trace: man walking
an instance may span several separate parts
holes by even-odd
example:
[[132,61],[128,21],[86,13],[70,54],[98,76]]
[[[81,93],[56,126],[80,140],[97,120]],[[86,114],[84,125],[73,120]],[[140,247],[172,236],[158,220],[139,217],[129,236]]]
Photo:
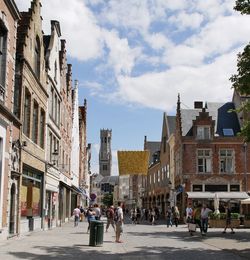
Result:
[[225,207],[226,217],[226,225],[224,229],[223,233],[226,233],[227,228],[231,228],[231,234],[234,234],[235,233],[231,225],[231,210],[229,206],[230,205],[226,205]]
[[74,218],[74,225],[75,227],[78,226],[80,214],[80,210],[79,207],[81,206],[77,206],[74,210],[73,212]]
[[124,222],[123,216],[122,203],[120,202],[118,202],[118,206],[115,213],[116,230],[116,238],[115,242],[118,243],[122,243],[122,241],[120,239],[121,234],[123,231],[123,220]]
[[201,210],[201,224],[202,236],[205,236],[207,232],[208,226],[208,216],[211,211],[212,213],[212,210],[208,208],[207,208],[206,204],[204,204]]
[[110,225],[111,224],[115,231],[114,218],[114,207],[112,204],[107,211],[106,215],[107,217],[107,218],[106,232],[108,232],[108,229]]

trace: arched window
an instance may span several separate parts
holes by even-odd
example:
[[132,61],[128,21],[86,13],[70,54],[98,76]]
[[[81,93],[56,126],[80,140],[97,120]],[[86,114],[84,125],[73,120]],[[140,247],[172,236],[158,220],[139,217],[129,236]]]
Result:
[[35,44],[34,57],[34,71],[38,79],[40,79],[40,56],[41,52],[40,47],[40,41],[38,36],[37,35]]

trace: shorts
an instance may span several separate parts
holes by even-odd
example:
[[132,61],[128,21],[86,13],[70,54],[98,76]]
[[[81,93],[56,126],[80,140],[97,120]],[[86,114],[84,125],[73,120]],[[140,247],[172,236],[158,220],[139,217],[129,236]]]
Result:
[[121,222],[117,222],[116,225],[116,232],[121,233],[123,232],[123,226]]

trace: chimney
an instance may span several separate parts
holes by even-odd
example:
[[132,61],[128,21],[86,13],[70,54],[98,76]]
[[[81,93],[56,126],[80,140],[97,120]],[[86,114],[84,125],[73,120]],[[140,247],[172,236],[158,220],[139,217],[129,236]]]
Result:
[[195,101],[194,104],[194,108],[197,109],[202,109],[203,107],[203,102],[201,101]]

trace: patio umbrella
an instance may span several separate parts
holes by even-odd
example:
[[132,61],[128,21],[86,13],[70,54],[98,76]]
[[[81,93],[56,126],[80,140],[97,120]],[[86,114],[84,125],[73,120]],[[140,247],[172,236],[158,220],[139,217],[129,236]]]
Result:
[[214,209],[215,209],[214,213],[219,214],[220,213],[219,208],[219,198],[218,193],[215,193],[214,200]]

